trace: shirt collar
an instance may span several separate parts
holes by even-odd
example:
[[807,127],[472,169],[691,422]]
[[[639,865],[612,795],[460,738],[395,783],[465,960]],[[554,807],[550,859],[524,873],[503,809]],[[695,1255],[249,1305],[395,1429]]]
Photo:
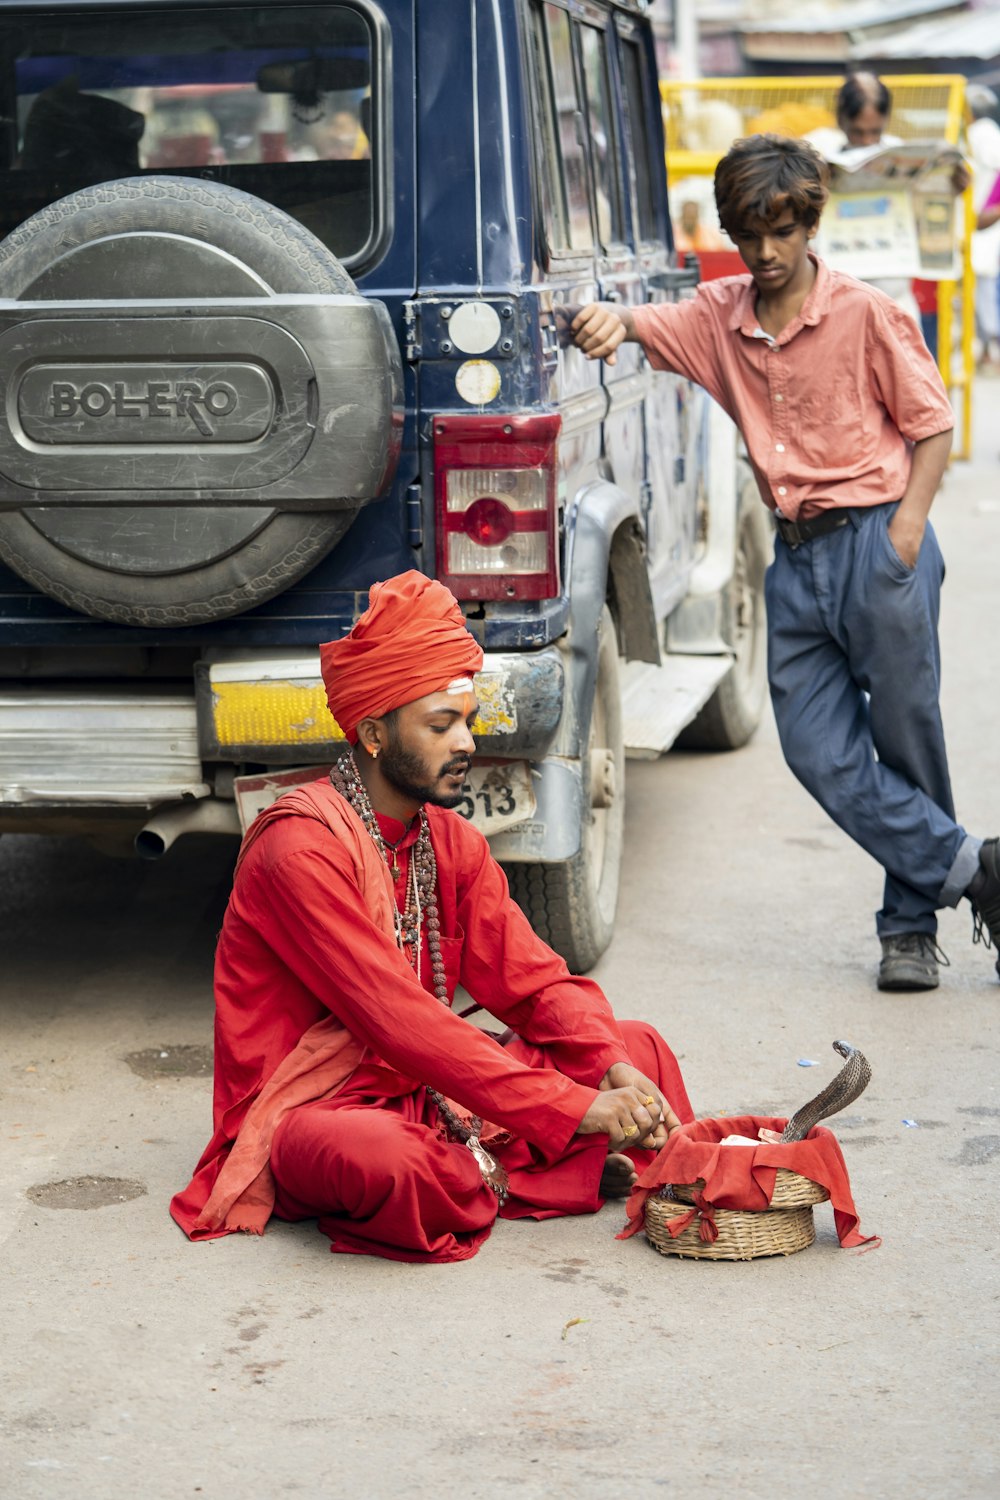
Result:
[[420,831],[421,820],[418,814],[411,821],[409,827],[402,821],[385,814],[375,813],[378,825],[384,839],[398,850],[408,848],[415,843]]
[[[776,342],[786,344],[801,326],[815,326],[829,312],[831,297],[831,277],[829,269],[821,258],[809,250],[809,258],[816,267],[816,277],[799,314],[779,333]],[[756,310],[757,295],[752,277],[748,276],[743,282],[732,311],[728,326],[731,331],[737,330],[749,337],[754,337],[756,329],[760,326]]]

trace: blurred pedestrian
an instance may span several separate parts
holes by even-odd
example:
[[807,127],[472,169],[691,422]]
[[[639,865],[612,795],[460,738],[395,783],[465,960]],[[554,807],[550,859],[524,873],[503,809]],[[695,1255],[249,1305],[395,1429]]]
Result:
[[702,222],[700,205],[695,199],[684,199],[681,204],[679,219],[674,228],[674,238],[675,248],[682,251],[699,252],[716,252],[725,250],[727,246],[722,234],[712,226]]
[[966,100],[972,117],[967,134],[973,169],[973,201],[977,216],[977,226],[971,241],[972,268],[976,278],[975,318],[979,346],[977,367],[981,373],[992,373],[1000,369],[1000,217],[989,211],[989,200],[1000,170],[1000,128],[994,116],[998,106],[997,96],[991,88],[971,83],[966,90]]
[[899,137],[889,134],[887,128],[892,106],[892,95],[887,86],[873,72],[848,72],[835,100],[836,127],[817,127],[804,137],[828,158],[849,149],[865,148],[881,144],[887,146],[901,143]]
[[1000,223],[1000,174],[998,174],[991,190],[977,216],[977,229],[984,230]]
[[[875,74],[868,72],[850,72],[837,95],[835,106],[837,127],[819,127],[803,137],[818,149],[828,160],[846,151],[882,145],[887,147],[900,144],[900,138],[887,131],[892,105],[891,91]],[[913,290],[910,278],[866,278],[921,323],[921,311]]]

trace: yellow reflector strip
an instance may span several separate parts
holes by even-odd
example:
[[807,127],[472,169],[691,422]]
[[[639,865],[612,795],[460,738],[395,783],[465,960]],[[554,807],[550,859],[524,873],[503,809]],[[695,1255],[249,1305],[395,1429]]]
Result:
[[252,746],[325,744],[345,737],[329,710],[322,682],[269,681],[260,683],[214,681],[212,685],[213,711],[217,742],[221,746]]
[[517,719],[513,692],[503,672],[481,671],[474,680],[479,706],[479,714],[471,730],[474,736],[513,734],[517,728]]
[[[262,682],[212,680],[213,715],[216,739],[219,747],[323,745],[346,738],[328,708],[323,682],[270,679]],[[480,711],[471,731],[478,736],[515,733],[517,723],[512,692],[502,673],[483,672],[475,678]]]

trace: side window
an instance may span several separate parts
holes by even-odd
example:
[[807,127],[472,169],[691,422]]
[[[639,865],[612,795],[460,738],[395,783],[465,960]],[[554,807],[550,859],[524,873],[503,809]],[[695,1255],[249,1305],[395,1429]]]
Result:
[[548,138],[543,141],[548,193],[551,209],[547,230],[551,247],[556,250],[589,250],[594,242],[590,214],[585,144],[585,123],[580,106],[573,57],[571,24],[567,13],[554,5],[544,4],[537,16],[543,133]]
[[553,82],[549,62],[549,55],[542,13],[540,8],[531,14],[538,83],[538,103],[540,134],[538,162],[542,192],[542,209],[548,243],[554,247],[569,247],[569,236],[566,197],[563,181]]
[[623,39],[621,49],[630,151],[629,156],[635,198],[637,221],[636,228],[639,241],[645,243],[654,241],[659,237],[651,168],[653,153],[660,148],[651,141],[648,110],[649,104],[643,56],[637,43]]
[[595,188],[595,203],[599,241],[604,248],[624,240],[622,201],[616,144],[605,32],[590,25],[581,25],[580,32]]

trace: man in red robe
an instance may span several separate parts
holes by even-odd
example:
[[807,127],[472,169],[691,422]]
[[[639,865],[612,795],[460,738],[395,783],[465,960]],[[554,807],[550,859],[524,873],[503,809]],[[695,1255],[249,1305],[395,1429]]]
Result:
[[[286,1220],[316,1218],[335,1250],[412,1261],[462,1260],[475,1254],[497,1219],[595,1212],[607,1196],[622,1196],[679,1122],[694,1118],[675,1057],[652,1027],[616,1020],[596,983],[570,975],[563,961],[531,931],[482,835],[455,812],[475,746],[470,730],[478,710],[472,678],[483,658],[454,599],[443,586],[413,571],[372,588],[369,607],[345,638],[320,649],[330,708],[353,748],[329,779],[286,794],[257,818],[242,847],[216,960],[214,1134],[188,1187],[171,1201],[171,1214],[192,1239],[263,1229],[271,1214]],[[482,1030],[450,1007],[458,983],[508,1030],[500,1038]]]

